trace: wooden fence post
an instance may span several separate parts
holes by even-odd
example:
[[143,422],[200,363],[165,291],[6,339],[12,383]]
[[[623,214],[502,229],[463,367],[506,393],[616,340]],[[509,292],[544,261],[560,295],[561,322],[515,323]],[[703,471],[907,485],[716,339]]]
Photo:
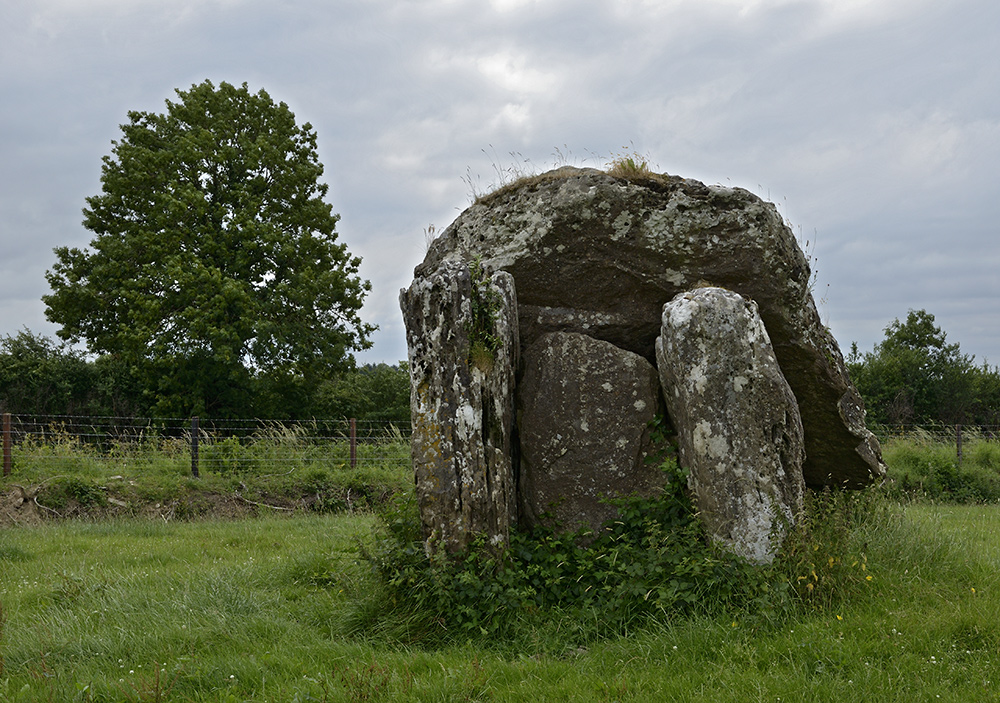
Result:
[[199,418],[195,416],[191,418],[191,468],[192,474],[195,478],[199,478],[199,456],[198,452],[199,430]]
[[354,418],[350,418],[350,468],[355,470],[357,462],[357,456],[356,419]]
[[3,446],[3,476],[10,476],[12,469],[12,455],[11,432],[11,418],[10,413],[5,412],[3,415],[3,438],[2,442]]
[[963,459],[962,440],[962,425],[958,424],[956,426],[956,436],[957,458],[958,463],[961,464]]

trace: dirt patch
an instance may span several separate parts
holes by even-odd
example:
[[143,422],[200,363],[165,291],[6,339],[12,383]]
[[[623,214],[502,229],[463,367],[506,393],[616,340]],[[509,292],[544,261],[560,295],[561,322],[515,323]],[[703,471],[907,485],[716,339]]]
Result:
[[41,507],[35,501],[35,495],[30,487],[26,490],[20,486],[15,486],[0,495],[0,526],[21,525],[33,525],[42,522],[42,518],[39,514]]

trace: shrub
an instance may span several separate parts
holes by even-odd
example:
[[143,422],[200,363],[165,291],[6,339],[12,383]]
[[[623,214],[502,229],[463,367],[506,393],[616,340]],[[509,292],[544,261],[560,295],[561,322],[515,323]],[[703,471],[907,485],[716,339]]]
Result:
[[448,555],[442,550],[430,557],[425,553],[412,497],[383,514],[383,531],[374,548],[364,552],[388,591],[388,607],[406,615],[417,638],[438,637],[501,636],[512,631],[516,617],[549,612],[599,613],[607,628],[618,631],[645,617],[738,607],[753,600],[766,585],[766,570],[756,570],[741,560],[710,545],[688,497],[685,476],[672,458],[665,460],[666,488],[659,497],[618,499],[619,517],[597,533],[561,533],[543,528],[512,534],[508,551],[500,553],[478,538],[463,555]]
[[57,478],[43,487],[39,492],[38,496],[40,504],[50,509],[59,510],[64,508],[74,502],[81,507],[101,506],[106,504],[106,498],[104,490],[99,486],[83,478],[71,476]]
[[200,463],[214,472],[224,476],[240,475],[252,469],[252,461],[249,457],[249,453],[237,437],[232,436],[204,444],[200,450]]

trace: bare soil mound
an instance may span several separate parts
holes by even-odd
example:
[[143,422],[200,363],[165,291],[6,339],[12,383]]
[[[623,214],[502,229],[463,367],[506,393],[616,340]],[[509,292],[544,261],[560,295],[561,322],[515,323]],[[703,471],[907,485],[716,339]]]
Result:
[[255,495],[252,499],[242,494],[203,490],[185,491],[168,499],[144,500],[133,494],[109,490],[97,495],[67,497],[64,492],[48,490],[45,484],[29,485],[10,484],[6,490],[0,490],[0,527],[31,526],[53,521],[80,519],[96,521],[126,517],[162,520],[231,520],[278,514],[349,512],[367,510],[388,500],[392,493],[389,488],[355,489],[339,489],[335,491],[305,491],[300,495]]

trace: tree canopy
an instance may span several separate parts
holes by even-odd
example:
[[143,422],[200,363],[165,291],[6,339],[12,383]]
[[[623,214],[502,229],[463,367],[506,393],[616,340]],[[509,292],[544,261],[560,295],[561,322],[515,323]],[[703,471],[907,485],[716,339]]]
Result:
[[157,414],[231,416],[250,415],[250,384],[262,374],[299,389],[354,365],[350,351],[367,348],[372,327],[358,316],[370,284],[358,276],[359,261],[338,241],[335,226],[339,218],[324,199],[328,191],[317,152],[317,136],[309,122],[299,127],[286,103],[275,104],[266,92],[206,81],[178,94],[163,114],[133,111],[102,165],[102,193],[87,198],[83,225],[95,235],[88,249],[56,247],[56,263],[46,275],[53,293],[43,297],[48,319],[62,326],[57,335],[68,341],[84,340],[91,353],[109,355],[135,368]]
[[935,322],[934,316],[924,310],[910,310],[904,322],[896,318],[884,329],[885,337],[870,353],[860,354],[855,343],[848,359],[848,366],[852,379],[865,401],[869,421],[875,424],[921,424],[933,422],[995,424],[1000,413],[1000,377],[996,369],[975,365],[973,357],[963,354],[958,343],[947,343],[946,334]]

